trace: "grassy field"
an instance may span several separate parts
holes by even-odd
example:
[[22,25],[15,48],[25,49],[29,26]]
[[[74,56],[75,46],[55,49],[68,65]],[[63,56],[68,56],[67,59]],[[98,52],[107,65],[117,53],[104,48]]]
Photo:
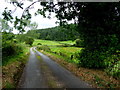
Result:
[[70,55],[75,55],[75,53],[80,52],[80,50],[83,48],[73,47],[51,47],[53,46],[50,47],[51,51],[58,53],[63,53],[65,56],[70,58],[72,56]]
[[80,51],[82,48],[70,46],[68,47],[64,47],[63,45],[67,44],[68,45],[72,45],[76,43],[73,41],[56,41],[42,40],[35,40],[33,44],[35,46],[39,43],[41,43],[43,45],[48,45],[46,46],[39,46],[40,48],[41,49],[50,53],[56,56],[57,54],[57,57],[62,58],[70,62],[78,63],[78,61],[76,57],[76,53],[80,52]]
[[35,39],[34,44],[33,42],[33,46],[35,46],[39,43],[41,43],[43,45],[57,45],[68,44],[72,45],[75,44],[75,41],[70,40],[68,41],[55,41],[45,40]]
[[39,43],[41,43],[43,45],[61,45],[59,42],[55,41],[45,40],[41,40],[35,39],[34,44],[33,42],[33,46],[35,46]]
[[75,44],[75,41],[70,40],[68,41],[59,41],[60,44],[68,44],[72,45]]

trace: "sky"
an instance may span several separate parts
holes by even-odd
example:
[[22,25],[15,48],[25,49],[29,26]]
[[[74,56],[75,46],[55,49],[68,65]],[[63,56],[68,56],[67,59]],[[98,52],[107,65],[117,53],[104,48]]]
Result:
[[[31,20],[32,22],[36,22],[38,25],[37,29],[40,29],[54,27],[59,25],[55,24],[55,22],[57,21],[57,17],[56,19],[54,12],[53,14],[52,12],[51,19],[46,18],[42,18],[44,17],[40,15],[36,16],[34,16],[34,12],[38,10],[37,9],[41,7],[39,3],[35,3],[32,7],[30,11],[30,12],[32,15],[32,19]],[[5,7],[9,7],[7,8],[10,9],[13,11],[15,8],[13,5],[6,2],[4,1],[6,0],[0,0],[0,19],[2,16],[2,12],[4,11]],[[23,10],[19,8],[17,8],[17,10],[12,14],[15,18],[15,16],[21,17],[22,13],[24,9]],[[31,4],[33,2],[26,1],[28,0],[23,0],[25,4],[24,5],[23,7],[25,8]],[[15,34],[19,32],[17,30],[13,30],[13,34],[14,32]],[[10,24],[11,28],[13,25]]]

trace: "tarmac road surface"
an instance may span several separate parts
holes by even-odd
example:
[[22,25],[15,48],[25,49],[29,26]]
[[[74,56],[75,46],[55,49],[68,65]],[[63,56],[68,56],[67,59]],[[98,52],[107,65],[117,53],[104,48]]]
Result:
[[55,78],[56,76],[57,82],[59,82],[63,84],[61,87],[58,88],[92,88],[89,84],[81,80],[63,67],[59,65],[59,64],[55,62],[47,56],[42,53],[38,51],[37,51],[35,47],[31,47],[33,48],[30,48],[30,56],[25,68],[24,69],[22,76],[19,83],[18,88],[50,88],[46,83],[45,77],[46,78],[42,73],[43,72],[45,72],[41,70],[41,66],[40,62],[41,63],[36,56],[37,55],[39,55],[43,61],[47,66],[52,73]]

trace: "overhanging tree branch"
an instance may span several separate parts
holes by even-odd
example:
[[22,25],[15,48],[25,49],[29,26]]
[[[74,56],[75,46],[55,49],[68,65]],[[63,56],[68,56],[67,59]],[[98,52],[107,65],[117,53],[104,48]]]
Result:
[[33,5],[38,2],[40,2],[40,0],[36,1],[31,4],[27,7],[25,9],[22,14],[21,18],[21,20],[23,16],[26,11],[30,9],[29,8]]

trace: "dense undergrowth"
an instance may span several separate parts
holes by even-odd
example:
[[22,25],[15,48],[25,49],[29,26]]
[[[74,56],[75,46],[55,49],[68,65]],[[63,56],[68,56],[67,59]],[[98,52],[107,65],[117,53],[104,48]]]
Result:
[[15,35],[12,33],[3,32],[2,35],[3,40],[2,41],[2,88],[16,88],[20,78],[23,71],[23,69],[25,66],[26,62],[28,59],[29,50],[29,46],[23,43],[24,42],[19,42],[16,38],[15,40]]
[[19,81],[23,72],[23,70],[28,59],[28,55],[29,53],[24,54],[26,53],[19,55],[20,56],[13,57],[8,60],[11,60],[7,62],[9,63],[7,63],[3,66],[2,67],[2,88],[17,88]]

